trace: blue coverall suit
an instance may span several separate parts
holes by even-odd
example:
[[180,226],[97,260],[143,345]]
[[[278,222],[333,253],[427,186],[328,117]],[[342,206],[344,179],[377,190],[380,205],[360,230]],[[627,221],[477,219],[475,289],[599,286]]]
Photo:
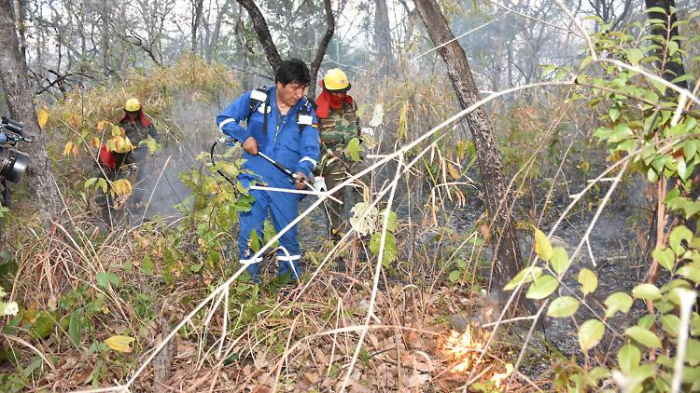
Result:
[[[267,90],[267,104],[256,100],[251,101],[251,94],[255,92],[257,99],[260,91],[248,91],[236,100],[219,115],[216,120],[219,129],[225,134],[242,143],[252,135],[257,142],[259,150],[271,158],[295,173],[301,171],[310,179],[320,155],[318,122],[311,103],[304,97],[284,115],[279,112],[276,101],[276,87]],[[298,194],[257,190],[249,190],[254,199],[251,210],[240,214],[240,230],[238,242],[241,263],[251,263],[246,270],[257,283],[257,274],[260,268],[261,257],[253,259],[254,252],[250,249],[249,244],[252,229],[256,231],[259,239],[263,239],[262,230],[270,209],[274,227],[278,233],[298,216],[298,205],[302,195]],[[291,178],[259,155],[254,155],[244,152],[242,156],[246,161],[242,167],[254,173],[241,173],[238,180],[248,189],[253,179],[270,187],[289,189],[295,189],[294,182]],[[291,270],[291,277],[297,280],[301,273],[299,262],[301,253],[295,225],[278,239],[280,246],[277,251],[278,271],[280,276]],[[263,133],[264,109],[267,105],[268,110],[267,119],[267,132]],[[239,122],[248,119],[246,129]]]

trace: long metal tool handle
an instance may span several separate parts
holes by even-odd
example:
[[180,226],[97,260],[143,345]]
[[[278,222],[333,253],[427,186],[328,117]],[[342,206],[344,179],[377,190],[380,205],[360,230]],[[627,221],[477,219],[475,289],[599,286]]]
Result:
[[258,155],[262,157],[277,168],[289,176],[296,180],[298,176],[290,170],[260,151],[258,151]]
[[[298,175],[279,163],[260,151],[258,151],[258,155],[259,155],[276,167],[295,180],[297,181]],[[303,182],[310,190],[318,192],[308,180]],[[343,202],[329,194],[328,198],[340,204],[343,204]]]
[[[259,155],[289,176],[293,178],[294,180],[298,180],[298,175],[279,163],[260,151],[258,151],[258,155]],[[307,181],[302,182],[310,189],[314,191],[316,191],[312,184],[311,184]]]
[[[262,157],[284,173],[289,176],[293,179],[296,180],[298,176],[290,170],[260,151],[258,151],[258,155]],[[222,137],[217,141],[223,143],[229,143],[234,142],[234,139],[229,137]],[[315,192],[318,192],[313,186],[312,184],[305,180],[304,184],[311,190]],[[328,198],[342,205],[344,203],[337,198],[329,194]]]

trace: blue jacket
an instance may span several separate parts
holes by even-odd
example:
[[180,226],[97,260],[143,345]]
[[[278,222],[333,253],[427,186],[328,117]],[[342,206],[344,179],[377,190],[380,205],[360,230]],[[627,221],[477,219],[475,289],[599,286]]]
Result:
[[[263,133],[264,111],[264,103],[254,105],[251,112],[251,94],[256,91],[248,91],[237,99],[218,116],[216,121],[219,128],[223,133],[242,143],[252,135],[258,143],[258,149],[293,172],[302,171],[310,180],[320,155],[320,143],[317,118],[310,102],[304,97],[278,122],[280,116],[276,102],[276,87],[267,90],[267,95],[269,102],[267,120],[267,133]],[[253,156],[244,151],[243,157],[246,161],[242,168],[253,171],[264,179],[269,176],[286,176],[278,169],[258,155]],[[246,120],[247,124],[245,128],[239,123]]]

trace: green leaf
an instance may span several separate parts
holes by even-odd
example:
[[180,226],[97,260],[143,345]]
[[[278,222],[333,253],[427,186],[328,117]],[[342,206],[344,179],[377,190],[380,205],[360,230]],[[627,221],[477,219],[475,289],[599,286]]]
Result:
[[578,309],[580,304],[578,300],[570,296],[563,296],[554,300],[550,305],[547,312],[547,316],[561,318],[569,317],[575,314]]
[[680,256],[685,253],[685,248],[682,244],[683,239],[689,244],[693,236],[692,232],[684,225],[680,225],[673,229],[669,237],[669,241],[671,248],[676,255]]
[[86,180],[83,187],[86,189],[90,188],[96,181],[97,183],[98,178],[91,178]]
[[[265,220],[264,224],[263,233],[263,240],[264,244],[266,244],[270,242],[277,234],[276,230],[274,229],[274,225],[269,220]],[[272,243],[271,248],[278,248],[279,246],[279,241],[274,241],[276,242]]]
[[260,243],[260,239],[256,230],[252,229],[250,232],[248,243],[249,248],[254,252],[252,253],[257,253],[260,249],[261,245]]
[[649,329],[654,325],[655,321],[655,316],[653,315],[646,315],[644,316],[639,318],[637,324],[637,326],[639,326],[646,329]]
[[598,280],[596,274],[589,269],[583,268],[579,273],[578,278],[578,282],[582,285],[581,289],[584,295],[584,296],[596,290],[598,284]]
[[611,374],[609,370],[604,367],[598,366],[594,368],[589,372],[589,376],[595,381],[596,385],[598,381],[604,378],[609,378]]
[[[398,253],[396,245],[396,240],[393,234],[387,231],[386,235],[384,251],[382,260],[382,264],[384,267],[388,267],[390,263],[394,261],[397,257]],[[374,233],[370,239],[370,250],[373,255],[378,255],[380,249],[381,243],[381,231]]]
[[688,265],[682,267],[677,270],[677,274],[688,279],[693,281],[697,284],[700,283],[700,268],[693,266]]
[[606,318],[612,317],[615,313],[619,311],[623,313],[627,313],[630,309],[633,303],[633,299],[627,294],[622,292],[618,292],[608,296],[604,303],[607,307],[605,314]]
[[556,290],[558,286],[558,282],[557,279],[550,275],[544,275],[534,280],[534,281],[529,288],[526,295],[526,298],[539,300],[540,299],[544,299]]
[[120,283],[120,279],[115,273],[111,272],[102,272],[97,274],[96,280],[98,285],[107,290],[109,289],[109,285],[110,283],[115,286],[118,286]]
[[53,316],[43,309],[32,323],[30,330],[30,336],[35,339],[42,339],[47,337],[53,330],[55,326],[55,320]]
[[688,174],[686,163],[685,161],[682,157],[678,162],[677,169],[676,169],[680,178],[683,180],[686,180],[689,173]]
[[552,258],[553,250],[550,242],[546,235],[541,231],[535,227],[535,250],[539,257],[545,261],[549,261]]
[[461,272],[457,270],[453,270],[448,276],[448,280],[453,283],[457,283],[459,280],[461,276]]
[[108,189],[108,185],[106,180],[103,178],[99,178],[97,182],[98,187],[102,190],[102,192],[106,193]]
[[618,352],[617,356],[619,365],[622,371],[626,374],[630,373],[630,371],[638,366],[641,359],[641,352],[636,346],[631,344],[627,344],[621,348]]
[[650,183],[656,183],[659,179],[658,175],[654,169],[653,167],[649,167],[648,171],[647,172],[647,179],[648,179]]
[[600,341],[605,331],[605,327],[603,323],[596,319],[590,319],[583,323],[580,327],[578,333],[578,340],[581,348],[583,352],[586,352],[597,345]]
[[519,285],[522,280],[524,284],[531,282],[536,278],[541,276],[543,269],[539,267],[528,266],[519,272],[504,288],[505,291],[513,290]]
[[679,45],[677,42],[673,41],[668,41],[668,43],[669,57],[674,55],[679,49]]
[[635,389],[640,385],[647,379],[653,376],[655,372],[651,364],[643,364],[639,366],[634,368],[633,368],[627,376],[627,380],[626,391],[633,392],[643,391]]
[[556,247],[553,251],[551,260],[551,264],[554,271],[560,275],[569,267],[570,263],[568,255],[566,251],[563,247]]
[[634,326],[627,329],[624,333],[636,341],[644,345],[648,348],[657,349],[661,348],[661,343],[657,335],[649,330],[639,326]]
[[609,111],[609,115],[611,120],[614,122],[620,117],[620,110],[615,108],[610,108]]
[[[387,226],[387,230],[393,233],[394,232],[398,229],[399,225],[399,220],[398,222],[397,214],[393,211],[389,211],[389,217]],[[384,217],[386,213],[386,209],[383,209],[380,213],[380,221],[383,226],[384,218]]]
[[69,322],[69,337],[71,342],[76,348],[80,348],[80,345],[82,340],[81,331],[83,324],[83,319],[84,311],[81,307],[71,314]]
[[647,283],[638,285],[633,289],[632,293],[635,298],[652,300],[657,299],[661,297],[661,293],[657,287],[649,283]]
[[639,62],[645,55],[642,49],[636,48],[631,48],[626,50],[627,56],[628,59],[631,65],[635,66],[639,65]]
[[686,356],[685,360],[689,363],[690,366],[697,366],[700,362],[700,341],[693,339],[689,339],[688,342],[686,352]]
[[150,256],[147,255],[142,259],[141,264],[141,271],[146,274],[150,274],[154,271],[155,265],[153,261]]
[[680,319],[676,315],[670,314],[665,314],[660,320],[662,327],[669,335],[673,337],[677,337],[680,327]]
[[353,162],[359,162],[360,158],[359,153],[364,150],[360,144],[360,139],[358,138],[354,138],[350,140],[350,141],[347,148],[351,159]]
[[652,252],[652,257],[659,262],[659,264],[669,271],[672,271],[675,265],[675,255],[673,251],[667,247],[663,249],[657,249]]

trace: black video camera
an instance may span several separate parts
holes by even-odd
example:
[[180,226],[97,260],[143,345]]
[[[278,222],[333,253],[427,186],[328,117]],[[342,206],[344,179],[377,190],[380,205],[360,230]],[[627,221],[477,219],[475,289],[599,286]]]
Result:
[[20,151],[13,149],[17,142],[33,142],[33,137],[29,136],[25,136],[23,131],[24,127],[22,123],[9,119],[3,116],[0,122],[0,175],[6,180],[12,182],[18,182],[30,163],[29,155]]

